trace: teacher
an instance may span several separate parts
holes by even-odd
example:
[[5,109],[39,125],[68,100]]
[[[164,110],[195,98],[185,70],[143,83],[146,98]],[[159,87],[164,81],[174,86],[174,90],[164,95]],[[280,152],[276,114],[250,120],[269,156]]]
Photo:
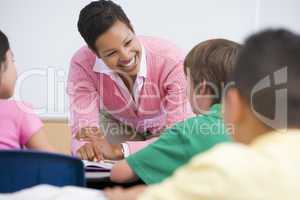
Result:
[[[93,1],[81,10],[78,22],[78,30],[87,44],[78,50],[71,59],[67,90],[70,101],[70,120],[72,132],[72,153],[82,159],[90,160],[111,159],[120,159],[139,150],[155,140],[164,129],[193,115],[187,97],[186,82],[183,69],[184,53],[173,44],[168,41],[153,37],[137,36],[128,18],[120,6],[111,1],[105,0]],[[109,141],[106,137],[108,133],[121,138],[130,134],[126,141],[120,144]]]

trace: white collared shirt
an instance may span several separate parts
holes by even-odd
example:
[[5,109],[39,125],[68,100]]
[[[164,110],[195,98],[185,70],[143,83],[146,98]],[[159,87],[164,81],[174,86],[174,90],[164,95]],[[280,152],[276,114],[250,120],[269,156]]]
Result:
[[[97,57],[95,63],[93,67],[93,71],[100,73],[106,74],[107,75],[116,83],[123,95],[127,98],[131,100],[132,98],[131,92],[128,89],[123,81],[117,73],[111,69],[104,63],[102,59],[98,58]],[[144,47],[142,45],[141,59],[140,68],[133,86],[133,99],[135,103],[135,107],[137,108],[137,105],[140,93],[144,83],[147,73],[147,71],[146,56]],[[130,153],[128,145],[125,143],[121,143],[122,147],[124,156],[124,158],[128,157]]]

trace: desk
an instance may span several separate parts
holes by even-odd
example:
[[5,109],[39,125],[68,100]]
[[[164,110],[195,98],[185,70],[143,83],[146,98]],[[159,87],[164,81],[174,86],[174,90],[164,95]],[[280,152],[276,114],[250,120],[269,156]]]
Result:
[[86,186],[86,187],[96,189],[102,189],[106,187],[111,187],[113,183],[111,182],[109,176],[110,178],[110,172],[85,172]]

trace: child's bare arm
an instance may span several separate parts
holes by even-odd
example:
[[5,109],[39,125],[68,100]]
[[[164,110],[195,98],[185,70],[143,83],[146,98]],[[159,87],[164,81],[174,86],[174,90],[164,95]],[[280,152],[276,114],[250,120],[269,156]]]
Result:
[[42,151],[53,152],[57,152],[54,148],[48,141],[48,139],[46,133],[42,127],[39,131],[32,135],[32,136],[29,140],[25,146],[28,148]]
[[118,162],[112,167],[110,179],[115,182],[121,183],[130,182],[136,181],[138,178],[131,168],[128,164],[126,160],[122,160]]

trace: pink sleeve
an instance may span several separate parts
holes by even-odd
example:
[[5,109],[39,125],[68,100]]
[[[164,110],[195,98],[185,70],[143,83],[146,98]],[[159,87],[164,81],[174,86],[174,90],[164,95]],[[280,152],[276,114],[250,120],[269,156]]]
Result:
[[132,154],[142,149],[152,143],[156,141],[159,137],[156,137],[149,139],[145,141],[138,141],[126,142],[127,146],[128,144],[129,149],[129,153]]
[[81,54],[75,54],[71,62],[67,87],[67,92],[69,96],[70,106],[70,122],[72,134],[72,143],[71,148],[73,156],[74,154],[75,156],[77,151],[85,142],[78,141],[75,137],[77,133],[81,128],[86,127],[99,127],[99,94],[96,88],[95,84],[93,80],[84,67],[84,66],[89,65],[88,61],[80,58]]
[[163,103],[165,110],[167,114],[167,122],[166,120],[167,127],[169,127],[176,123],[177,123],[193,116],[195,115],[192,111],[189,101],[187,97],[187,82],[186,78],[184,74],[183,64],[182,61],[178,64],[177,64],[169,74],[164,85],[165,91],[166,91],[166,95]]
[[18,108],[22,114],[21,120],[20,123],[20,142],[22,146],[26,145],[31,137],[39,131],[43,126],[43,124],[40,119],[33,111],[31,107],[27,104],[22,103],[18,102]]

